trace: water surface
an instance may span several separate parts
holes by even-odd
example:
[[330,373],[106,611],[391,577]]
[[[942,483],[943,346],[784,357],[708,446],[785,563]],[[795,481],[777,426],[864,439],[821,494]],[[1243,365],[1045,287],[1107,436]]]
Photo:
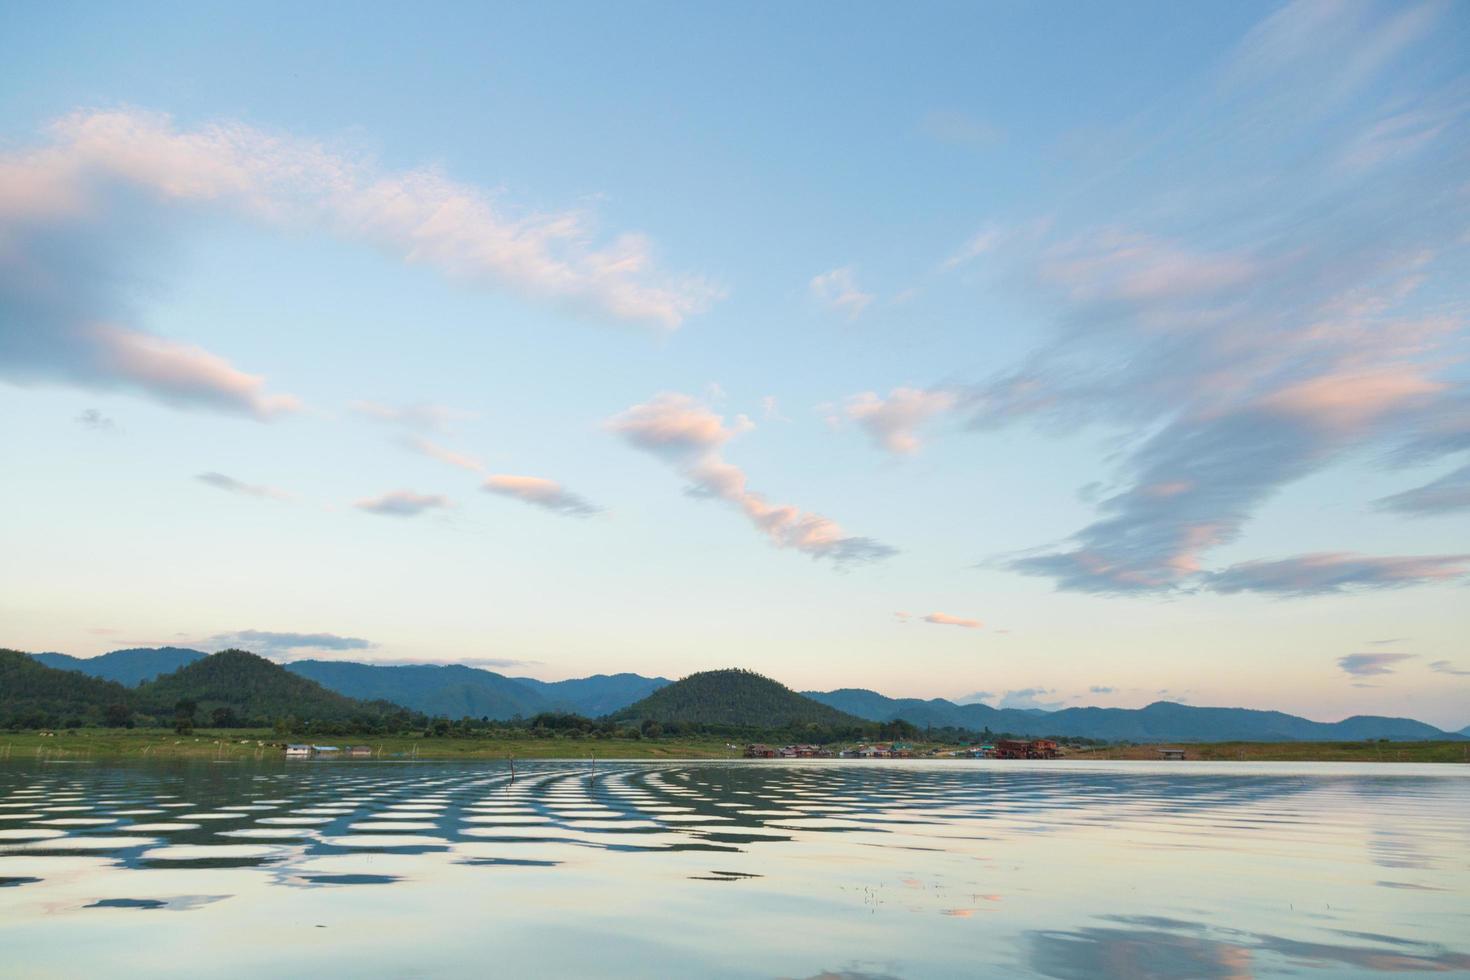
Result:
[[336,762],[156,765],[0,763],[0,971],[7,976],[438,976],[445,975],[787,977],[1374,977],[1434,973],[1470,975],[1470,769],[1452,766],[1191,763],[853,762],[561,762],[505,764]]

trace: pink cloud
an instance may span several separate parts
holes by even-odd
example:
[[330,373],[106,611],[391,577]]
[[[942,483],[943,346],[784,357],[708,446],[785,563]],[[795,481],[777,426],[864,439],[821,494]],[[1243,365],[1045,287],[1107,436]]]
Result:
[[896,454],[912,454],[920,448],[917,429],[930,419],[953,408],[958,400],[952,392],[901,387],[892,390],[886,400],[871,391],[850,397],[845,407],[847,417],[857,422],[879,447]]
[[1287,386],[1263,400],[1263,404],[1272,410],[1301,417],[1325,428],[1341,432],[1356,432],[1386,414],[1415,403],[1444,390],[1447,386],[1424,377],[1419,367],[1400,365],[1372,370],[1342,371],[1324,374]]
[[584,498],[568,491],[558,483],[552,480],[538,477],[504,474],[497,474],[488,478],[483,485],[483,489],[489,492],[514,498],[554,512],[570,516],[589,516],[600,510]]
[[406,436],[402,441],[403,445],[413,451],[447,464],[467,471],[479,473],[484,471],[484,464],[474,456],[450,449],[420,436]]
[[266,393],[264,378],[240,371],[223,358],[197,347],[114,326],[97,326],[90,331],[96,345],[96,356],[106,373],[117,381],[141,388],[164,400],[186,403],[211,403],[223,408],[241,411],[261,419],[299,410],[301,403],[295,396]]
[[664,393],[646,403],[634,406],[609,420],[606,426],[636,446],[666,458],[691,481],[694,495],[717,498],[735,506],[777,547],[789,548],[842,564],[876,560],[895,554],[895,550],[872,539],[852,536],[833,520],[789,505],[771,504],[762,495],[748,489],[744,471],[720,457],[719,450],[731,437],[754,427],[744,416],[738,416],[733,426],[726,426],[724,418],[685,394]]
[[78,111],[49,126],[50,145],[0,158],[0,204],[18,201],[34,214],[44,207],[73,214],[98,206],[98,187],[117,180],[151,191],[167,203],[224,205],[269,224],[320,229],[347,239],[368,243],[406,262],[428,264],[456,279],[490,282],[532,295],[615,317],[673,329],[718,298],[722,291],[699,278],[670,279],[656,273],[650,243],[640,234],[624,233],[596,246],[590,217],[579,210],[513,213],[489,192],[428,169],[386,172],[367,159],[339,152],[320,142],[265,131],[234,121],[181,130],[166,114],[126,110]]
[[963,618],[940,612],[934,612],[923,617],[924,621],[932,624],[953,626],[968,629],[979,629],[983,627],[983,622],[975,619]]

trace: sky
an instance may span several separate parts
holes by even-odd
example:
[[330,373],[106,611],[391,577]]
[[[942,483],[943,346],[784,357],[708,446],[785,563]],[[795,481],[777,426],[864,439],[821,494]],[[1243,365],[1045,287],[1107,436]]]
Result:
[[1159,699],[1286,710],[1327,721],[1359,713],[1405,715],[1458,729],[1470,721],[1470,10],[1453,3],[836,4],[9,4],[0,13],[0,499],[0,645],[84,656],[133,645],[244,646],[274,658],[467,663],[546,680],[619,670],[678,677],[704,668],[748,666],[798,689],[849,687],[1013,706],[1140,706]]

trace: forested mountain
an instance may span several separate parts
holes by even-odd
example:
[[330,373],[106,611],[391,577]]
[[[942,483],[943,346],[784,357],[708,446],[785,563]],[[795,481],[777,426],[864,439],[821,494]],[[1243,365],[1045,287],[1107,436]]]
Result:
[[634,673],[619,673],[610,675],[603,674],[554,682],[548,682],[530,678],[512,678],[516,682],[540,693],[556,707],[590,717],[598,717],[609,714],[638,701],[672,682],[664,677],[647,677]]
[[198,650],[170,647],[155,648],[137,648],[117,650],[91,658],[79,658],[59,653],[39,653],[31,656],[48,667],[79,672],[94,677],[115,681],[129,687],[173,671],[203,658],[208,655]]
[[348,662],[308,660],[280,666],[240,650],[208,656],[196,650],[168,647],[121,650],[88,659],[53,653],[26,655],[8,651],[0,678],[0,725],[27,718],[44,727],[77,721],[95,725],[110,707],[114,720],[129,712],[146,721],[172,724],[177,701],[193,702],[200,725],[212,722],[216,710],[230,723],[272,723],[281,716],[328,721],[389,715],[404,708],[431,716],[508,720],[551,712],[670,724],[773,730],[805,725],[849,727],[864,721],[1022,735],[1059,735],[1114,741],[1245,741],[1422,740],[1470,738],[1470,728],[1451,733],[1411,719],[1357,716],[1333,723],[1317,722],[1280,712],[1235,708],[1205,708],[1160,701],[1140,709],[1072,708],[1054,712],[955,703],[944,699],[893,699],[869,690],[851,688],[798,694],[762,676],[738,669],[697,673],[677,683],[626,673],[548,682],[459,665],[386,666]]
[[389,666],[334,661],[304,660],[284,665],[286,670],[314,681],[331,690],[350,697],[368,700],[389,700],[425,714],[457,719],[465,717],[505,720],[563,708],[527,684],[490,671],[459,665],[411,665]]
[[[17,728],[40,728],[59,724],[100,725],[107,721],[109,708],[127,705],[131,691],[116,683],[46,666],[29,655],[11,650],[0,650],[0,727]],[[119,718],[126,717],[126,707],[120,707],[113,715]]]
[[204,718],[211,718],[215,709],[228,709],[241,719],[269,722],[275,719],[292,717],[317,721],[343,721],[388,714],[400,708],[384,701],[371,703],[346,697],[255,654],[240,650],[226,650],[212,655],[139,687],[134,693],[139,710],[157,715],[174,709],[179,702],[194,702]]
[[615,713],[614,719],[633,721],[677,722],[690,724],[768,729],[783,729],[806,725],[841,727],[862,726],[861,719],[797,694],[779,683],[754,672],[736,669],[724,669],[693,674],[661,688],[645,698]]
[[804,692],[809,698],[869,720],[886,721],[901,718],[920,726],[947,726],[1033,736],[1050,735],[1073,736],[1114,741],[1320,741],[1376,739],[1415,740],[1453,738],[1457,735],[1411,719],[1357,716],[1335,723],[1317,722],[1280,712],[1247,709],[1197,707],[1162,701],[1137,709],[1082,707],[1050,712],[995,708],[982,704],[959,705],[945,700],[892,699],[861,689],[844,689],[828,692]]

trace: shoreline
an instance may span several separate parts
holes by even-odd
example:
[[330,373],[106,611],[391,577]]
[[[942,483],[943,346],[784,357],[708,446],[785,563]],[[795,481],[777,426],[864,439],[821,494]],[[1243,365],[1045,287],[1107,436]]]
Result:
[[[288,742],[367,747],[372,755],[342,761],[569,760],[742,760],[743,748],[720,738],[621,739],[571,738],[454,738],[334,736],[279,736],[272,732],[235,730],[180,735],[170,731],[101,729],[49,734],[27,733],[0,734],[0,763],[30,759],[56,761],[259,761],[286,760],[284,746]],[[1171,742],[1065,750],[1057,761],[1161,761],[1160,749],[1183,750],[1185,762],[1224,762],[1470,763],[1470,741],[1427,742],[1239,742],[1193,743]],[[948,750],[954,746],[927,743],[915,759],[886,761],[926,761],[928,749]],[[940,757],[941,761],[967,764],[978,760]],[[777,762],[790,760],[750,760],[754,762]]]

